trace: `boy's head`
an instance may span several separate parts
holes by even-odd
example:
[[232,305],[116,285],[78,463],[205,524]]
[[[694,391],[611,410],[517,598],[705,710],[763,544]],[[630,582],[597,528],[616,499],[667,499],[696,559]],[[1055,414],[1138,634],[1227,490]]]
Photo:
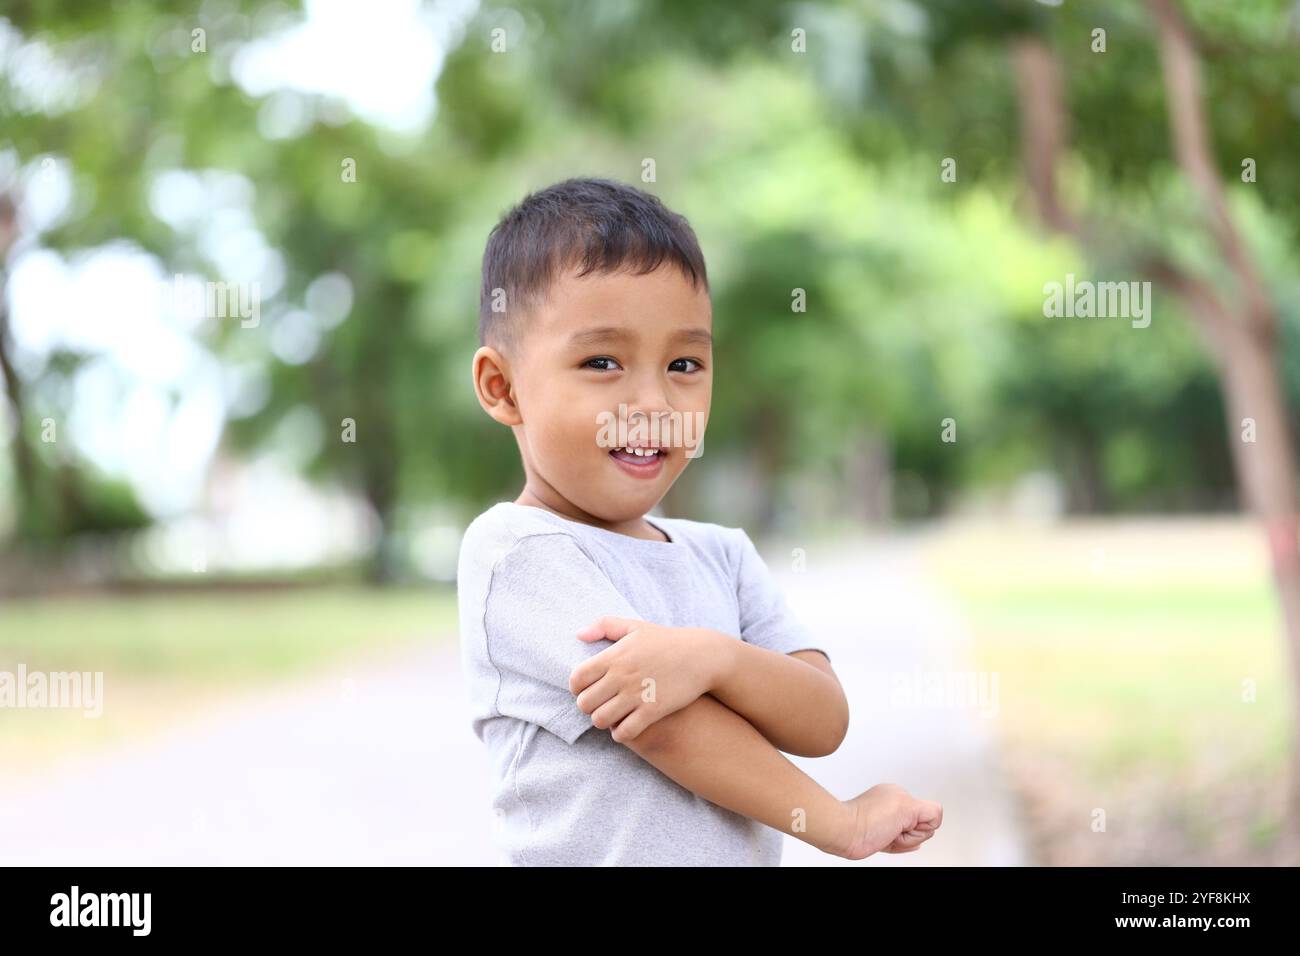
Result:
[[[637,521],[657,504],[696,452],[708,414],[712,386],[711,309],[704,258],[689,223],[654,196],[628,185],[604,179],[570,179],[532,194],[504,216],[490,234],[484,255],[479,324],[481,346],[474,356],[474,382],[480,403],[494,419],[511,427],[518,441],[530,495],[554,510],[580,520],[613,526]],[[628,454],[625,446],[654,448],[654,455]]]

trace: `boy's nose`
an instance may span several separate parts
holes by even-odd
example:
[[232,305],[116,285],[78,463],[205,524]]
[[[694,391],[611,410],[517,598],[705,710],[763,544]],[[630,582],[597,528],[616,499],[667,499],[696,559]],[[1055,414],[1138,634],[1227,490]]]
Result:
[[666,392],[661,383],[642,383],[626,401],[629,418],[633,413],[642,414],[652,418],[658,414],[666,414],[673,411]]
[[647,398],[639,395],[626,403],[627,413],[629,420],[640,417],[652,421],[657,417],[668,416],[674,409],[663,394]]
[[629,416],[634,414],[652,417],[658,414],[666,414],[673,409],[666,399],[648,400],[634,399],[626,403]]

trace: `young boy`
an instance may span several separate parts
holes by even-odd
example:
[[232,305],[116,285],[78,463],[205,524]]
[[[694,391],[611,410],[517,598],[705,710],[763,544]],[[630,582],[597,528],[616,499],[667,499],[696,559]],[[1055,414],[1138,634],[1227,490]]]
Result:
[[473,707],[472,728],[492,754],[498,844],[514,865],[778,865],[784,832],[846,859],[917,849],[941,825],[941,807],[883,783],[846,802],[835,799],[782,755],[823,756],[835,751],[848,729],[848,703],[827,655],[790,612],[745,531],[686,519],[647,518],[698,450],[712,390],[711,306],[703,257],[690,225],[649,193],[606,179],[570,179],[528,196],[493,228],[483,258],[479,349],[473,357],[473,384],[484,411],[515,434],[526,478],[517,500],[497,503],[473,521],[462,541],[457,579],[463,661]]

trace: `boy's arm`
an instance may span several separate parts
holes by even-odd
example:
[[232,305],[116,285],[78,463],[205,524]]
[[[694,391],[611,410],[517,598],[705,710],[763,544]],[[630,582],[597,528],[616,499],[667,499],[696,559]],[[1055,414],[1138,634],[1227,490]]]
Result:
[[799,756],[816,757],[833,753],[844,739],[849,725],[849,710],[846,696],[827,658],[817,650],[802,650],[784,654],[721,635],[722,665],[709,693],[747,721],[779,750]]
[[[580,641],[600,639],[615,642],[610,648],[576,666],[570,676],[570,688],[580,709],[599,727],[623,726],[624,735],[637,735],[701,696],[711,695],[745,719],[781,751],[804,757],[824,756],[836,751],[847,731],[849,714],[846,696],[824,653],[811,648],[783,653],[712,629],[670,627],[629,618],[601,617],[577,634]],[[641,690],[652,680],[661,693],[652,701],[647,701]]]
[[847,732],[849,717],[847,699],[818,640],[792,612],[767,565],[744,530],[732,531],[741,642],[726,640],[710,693],[748,720],[779,749],[800,756],[822,756],[835,752]]
[[623,744],[684,788],[713,803],[795,837],[828,853],[844,855],[855,840],[855,811],[853,806],[834,797],[781,754],[751,723],[707,693],[690,704],[657,721]]

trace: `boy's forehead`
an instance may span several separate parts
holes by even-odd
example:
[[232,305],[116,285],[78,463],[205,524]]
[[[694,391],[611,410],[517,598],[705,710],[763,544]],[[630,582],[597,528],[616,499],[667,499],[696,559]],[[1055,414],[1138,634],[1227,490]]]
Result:
[[596,328],[626,327],[632,329],[652,327],[667,331],[682,327],[711,328],[712,312],[710,298],[706,288],[693,286],[689,278],[676,267],[662,266],[652,272],[643,274],[629,272],[607,273],[596,272],[578,277],[572,269],[559,277],[539,304],[535,316],[539,328],[551,335],[578,333]]

